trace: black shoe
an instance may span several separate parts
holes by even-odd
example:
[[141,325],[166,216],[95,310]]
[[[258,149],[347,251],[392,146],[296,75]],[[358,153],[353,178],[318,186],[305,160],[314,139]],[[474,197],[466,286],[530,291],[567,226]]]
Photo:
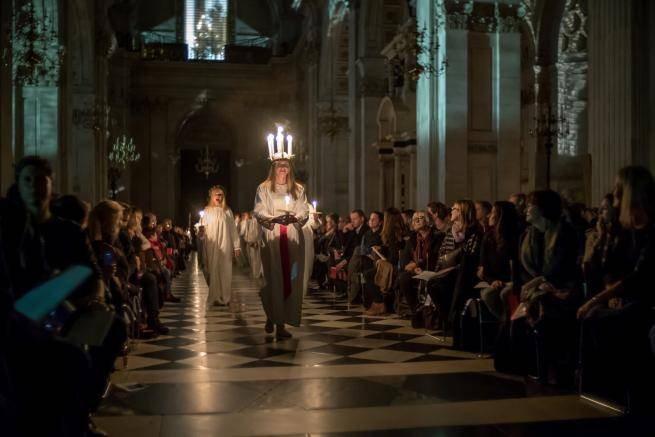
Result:
[[164,298],[166,302],[180,303],[181,301],[181,299],[177,297],[172,294],[170,294]]
[[148,323],[148,328],[152,329],[157,335],[167,335],[170,331],[166,325],[159,321],[159,318],[155,319],[155,320]]
[[109,434],[101,428],[96,425],[93,421],[91,417],[89,417],[88,422],[88,426],[85,435],[87,437],[109,437]]

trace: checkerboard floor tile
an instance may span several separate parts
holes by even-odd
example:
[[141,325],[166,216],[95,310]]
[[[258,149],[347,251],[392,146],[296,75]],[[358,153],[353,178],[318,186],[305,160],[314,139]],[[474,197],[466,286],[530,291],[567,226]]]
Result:
[[229,306],[216,307],[206,305],[207,286],[201,274],[192,269],[174,280],[174,293],[181,299],[180,303],[167,303],[161,312],[161,320],[171,329],[169,335],[138,343],[128,362],[128,369],[141,371],[192,368],[224,368],[334,365],[436,361],[474,358],[473,354],[458,356],[438,353],[449,344],[427,335],[425,330],[412,328],[409,321],[392,314],[381,316],[363,316],[361,307],[348,305],[345,299],[339,299],[330,291],[316,290],[308,292],[303,302],[303,317],[299,327],[289,327],[293,339],[278,341],[263,331],[266,319],[254,281],[250,281],[244,273],[234,268],[233,299]]

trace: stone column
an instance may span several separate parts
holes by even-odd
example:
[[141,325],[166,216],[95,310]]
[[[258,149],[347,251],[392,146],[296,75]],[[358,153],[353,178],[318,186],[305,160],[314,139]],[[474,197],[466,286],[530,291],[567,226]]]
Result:
[[591,155],[591,172],[592,202],[596,206],[604,194],[612,190],[615,174],[621,167],[631,164],[646,164],[642,147],[647,141],[643,134],[643,126],[652,126],[653,121],[648,119],[648,112],[639,111],[640,97],[646,90],[639,86],[639,69],[642,65],[635,55],[635,49],[640,42],[634,39],[640,37],[635,26],[637,1],[594,0],[589,2],[589,151]]
[[[440,148],[439,137],[440,131],[437,119],[440,106],[442,102],[439,101],[438,78],[432,75],[423,75],[418,79],[416,99],[417,116],[417,206],[423,208],[430,200],[443,199],[443,189],[440,193],[440,180],[443,180],[443,170],[445,166],[445,154]],[[435,30],[435,24],[437,13],[437,2],[431,1],[417,2],[417,23],[419,29],[425,29],[425,37],[429,40],[436,37]],[[421,56],[420,62],[427,62],[426,56]]]
[[444,150],[445,162],[443,173],[445,177],[440,182],[442,195],[438,200],[449,204],[460,198],[468,198],[468,168],[467,161],[468,157],[469,125],[469,30],[452,28],[447,30],[445,41],[448,60],[448,67],[442,77],[445,82],[445,98],[444,113],[442,119],[445,126],[445,135],[439,137],[439,150]]
[[361,191],[359,207],[367,211],[377,208],[377,192],[375,180],[379,177],[377,151],[371,146],[378,138],[377,112],[382,98],[385,94],[386,81],[382,75],[385,71],[384,58],[367,58],[358,60],[358,65],[361,76],[360,119],[359,133],[360,137],[359,143],[361,150],[360,154],[361,160],[359,174]]
[[[10,62],[8,66],[0,65],[0,192],[4,195],[14,179],[14,174],[12,164],[14,158],[12,148],[13,138],[12,101],[12,67]],[[12,7],[13,2],[6,1],[0,3],[0,47],[6,47],[8,43],[6,40],[11,25]],[[11,50],[7,50],[10,57],[11,55]]]
[[362,196],[361,171],[362,165],[361,126],[360,75],[358,74],[356,62],[359,56],[358,52],[357,35],[359,27],[359,2],[354,2],[348,13],[348,115],[349,119],[348,158],[348,204],[350,209],[362,208]]
[[521,109],[520,95],[521,65],[521,49],[520,34],[517,29],[511,32],[500,32],[496,34],[496,49],[495,57],[497,93],[497,148],[498,152],[497,159],[498,183],[496,195],[497,199],[506,200],[512,193],[520,191],[521,149],[520,145]]

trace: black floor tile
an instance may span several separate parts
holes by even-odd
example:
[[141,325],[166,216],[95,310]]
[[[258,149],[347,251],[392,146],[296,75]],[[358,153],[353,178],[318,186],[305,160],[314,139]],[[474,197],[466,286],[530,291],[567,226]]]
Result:
[[251,347],[228,352],[229,354],[238,356],[249,357],[253,358],[264,359],[288,353],[289,351],[278,349],[273,349],[265,345],[257,345]]
[[345,356],[353,355],[359,353],[366,351],[370,349],[364,348],[356,347],[334,344],[330,344],[322,346],[315,348],[307,349],[307,351],[314,352],[318,352],[331,354]]
[[348,340],[354,338],[349,336],[334,335],[326,333],[318,333],[303,337],[301,338],[308,340],[319,341],[331,344],[332,343],[337,343]]
[[[436,345],[417,343],[401,342],[390,345],[381,349],[387,349],[399,351],[409,352],[413,352],[426,354],[443,348]],[[376,334],[371,336],[367,336],[366,338],[381,338],[375,336],[381,334]],[[385,334],[390,334],[388,333],[382,333]]]
[[176,361],[194,357],[203,355],[202,353],[193,351],[186,349],[176,348],[174,349],[169,349],[142,354],[139,356],[150,358],[160,359],[170,361]]
[[132,371],[147,371],[168,370],[189,370],[200,369],[200,367],[191,365],[184,364],[176,362],[170,362],[157,365],[135,369]]
[[448,356],[436,355],[424,355],[405,361],[406,362],[429,362],[448,361],[459,360],[464,359],[466,358],[461,358]]
[[408,375],[403,386],[404,389],[415,391],[430,396],[452,402],[517,398],[526,397],[525,383],[498,377],[491,374],[486,374],[463,372],[465,373],[436,374]]
[[258,360],[230,367],[231,368],[250,368],[271,367],[290,367],[297,366],[296,364],[284,362],[280,362],[264,360]]
[[182,347],[187,346],[191,344],[197,343],[199,341],[179,337],[171,338],[155,340],[146,342],[146,343],[154,345],[162,346],[175,347]]
[[374,334],[367,336],[367,338],[387,340],[401,341],[405,341],[419,337],[422,335],[406,334],[386,332],[382,332],[380,333]]
[[342,358],[324,363],[329,366],[336,365],[349,365],[370,364],[387,364],[386,362],[374,360],[370,360],[355,358],[348,356]]

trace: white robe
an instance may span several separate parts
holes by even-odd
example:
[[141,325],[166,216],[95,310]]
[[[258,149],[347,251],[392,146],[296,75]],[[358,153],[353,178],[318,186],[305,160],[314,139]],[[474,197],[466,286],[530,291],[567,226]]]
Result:
[[262,270],[261,253],[260,253],[262,241],[262,234],[261,227],[255,218],[249,218],[245,224],[244,239],[246,245],[246,249],[250,266],[250,274],[251,278],[256,279],[261,278],[262,274]]
[[203,241],[204,259],[204,267],[203,272],[208,283],[209,291],[207,302],[210,304],[216,301],[225,305],[229,304],[231,296],[232,268],[233,251],[240,248],[240,241],[232,212],[219,207],[211,207],[207,206],[200,223],[205,227],[205,236]]
[[[291,198],[288,206],[285,205],[285,197],[288,193],[286,185],[277,185],[274,193],[270,189],[270,184],[267,180],[258,187],[255,201],[254,214],[262,228],[264,246],[261,251],[264,283],[260,293],[264,309],[269,320],[276,324],[290,324],[294,326],[299,326],[301,317],[302,308],[305,261],[304,237],[302,228],[308,217],[307,203],[304,189],[300,186],[298,199]],[[283,264],[281,253],[280,235],[281,225],[271,223],[271,219],[284,214],[285,210],[291,211],[298,219],[298,223],[290,224],[287,228],[289,263],[289,271],[290,293],[285,299]]]
[[305,240],[305,265],[303,283],[303,292],[306,293],[308,289],[308,284],[313,270],[314,256],[314,230],[318,228],[319,223],[312,215],[315,211],[312,204],[308,204],[309,213],[309,218],[307,222],[303,227],[303,232]]

